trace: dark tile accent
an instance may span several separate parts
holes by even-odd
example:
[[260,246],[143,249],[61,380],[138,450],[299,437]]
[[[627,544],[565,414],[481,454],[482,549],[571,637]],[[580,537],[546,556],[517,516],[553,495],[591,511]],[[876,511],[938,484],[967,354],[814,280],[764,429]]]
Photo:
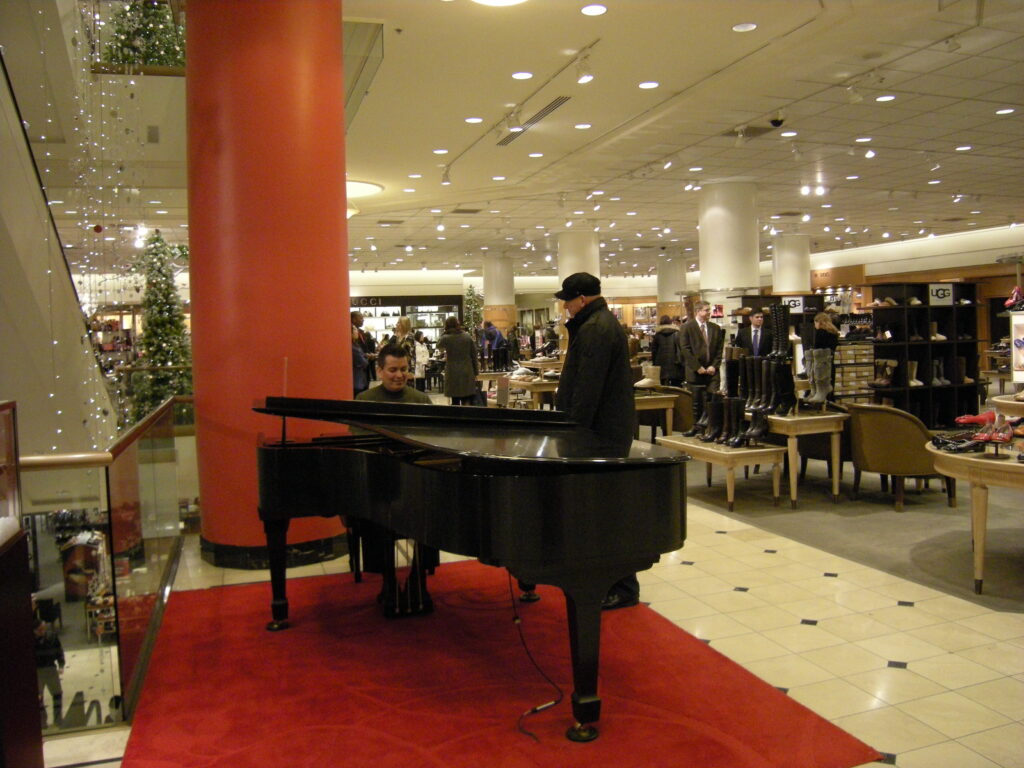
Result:
[[680,564],[683,565],[691,566],[695,564],[695,562],[693,561],[681,561]]
[[876,762],[884,764],[892,765],[896,765],[897,756],[896,754],[886,753],[880,753],[882,756],[882,758]]
[[802,619],[800,623],[803,625],[815,626],[818,624],[818,620],[808,619]]
[[714,532],[717,534],[728,534],[728,531],[722,530],[718,530]]
[[778,551],[774,549],[766,549],[762,551],[765,553],[772,554],[776,554]]
[[776,686],[776,689],[781,692],[788,695],[788,689],[789,688]]
[[748,592],[750,588],[746,587],[734,587],[733,591],[742,592]]
[[834,578],[838,578],[839,573],[828,572],[823,573],[824,578],[825,577]]
[[890,668],[906,669],[908,667],[908,663],[903,661],[888,661],[886,665]]
[[897,605],[899,606],[910,607],[914,607],[916,602],[912,601],[904,601],[900,600],[902,601],[898,601]]

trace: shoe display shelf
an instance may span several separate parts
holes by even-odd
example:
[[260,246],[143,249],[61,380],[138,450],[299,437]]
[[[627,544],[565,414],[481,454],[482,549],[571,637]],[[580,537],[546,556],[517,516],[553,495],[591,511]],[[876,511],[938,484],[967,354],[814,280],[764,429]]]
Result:
[[874,301],[865,307],[873,313],[874,377],[871,383],[874,402],[891,405],[911,413],[921,419],[930,430],[952,426],[957,415],[977,413],[980,405],[978,379],[979,373],[977,343],[977,303],[976,286],[971,283],[900,283],[871,285]]
[[874,378],[874,348],[870,342],[861,341],[857,342],[841,342],[835,351],[834,366],[834,386],[833,393],[836,401],[843,403],[871,403],[874,392],[869,385]]
[[1015,385],[1024,384],[1024,312],[1010,312],[1011,346],[1011,366],[1012,380]]
[[444,296],[394,296],[353,298],[351,311],[359,311],[364,317],[364,329],[379,341],[384,334],[391,335],[400,316],[408,316],[413,331],[422,330],[425,336],[432,341],[436,341],[442,333],[445,319],[450,316],[462,317],[462,297],[455,295]]

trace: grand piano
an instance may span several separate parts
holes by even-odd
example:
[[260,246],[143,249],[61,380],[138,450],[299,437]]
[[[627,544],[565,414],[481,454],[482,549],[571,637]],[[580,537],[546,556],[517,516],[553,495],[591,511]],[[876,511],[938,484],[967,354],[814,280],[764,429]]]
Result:
[[[575,722],[566,737],[583,742],[596,738],[600,707],[598,685],[601,603],[611,585],[625,575],[652,567],[661,554],[679,549],[685,537],[685,455],[638,441],[616,445],[566,420],[559,412],[268,397],[254,410],[281,418],[281,440],[265,441],[258,447],[259,513],[266,533],[272,588],[270,629],[287,628],[286,533],[292,517],[339,515],[354,530],[368,525],[446,552],[476,557],[483,563],[508,569],[522,584],[548,584],[560,588],[565,596],[573,675],[572,709]],[[404,589],[387,573],[381,599],[392,613],[430,609],[425,574],[410,573]],[[299,443],[287,439],[287,418],[311,419],[350,425],[346,432]]]

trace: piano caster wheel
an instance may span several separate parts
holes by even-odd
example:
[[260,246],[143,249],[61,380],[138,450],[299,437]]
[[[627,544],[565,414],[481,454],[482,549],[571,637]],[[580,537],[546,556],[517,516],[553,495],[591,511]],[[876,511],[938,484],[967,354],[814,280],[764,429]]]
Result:
[[597,729],[592,725],[588,725],[576,723],[566,731],[566,737],[571,741],[583,743],[595,740],[599,734]]
[[527,603],[531,603],[536,602],[540,600],[540,596],[533,590],[528,590],[522,592],[519,597],[520,602]]
[[268,622],[266,626],[267,631],[275,632],[287,629],[290,627],[289,621],[285,619],[280,621],[276,620]]

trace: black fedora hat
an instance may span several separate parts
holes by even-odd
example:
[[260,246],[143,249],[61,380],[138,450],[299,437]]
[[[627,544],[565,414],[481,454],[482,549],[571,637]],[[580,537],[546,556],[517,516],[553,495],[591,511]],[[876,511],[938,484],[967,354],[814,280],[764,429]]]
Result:
[[601,288],[599,279],[593,275],[585,272],[578,272],[567,277],[562,283],[562,289],[554,294],[555,298],[566,301],[582,296],[595,296],[600,295]]

